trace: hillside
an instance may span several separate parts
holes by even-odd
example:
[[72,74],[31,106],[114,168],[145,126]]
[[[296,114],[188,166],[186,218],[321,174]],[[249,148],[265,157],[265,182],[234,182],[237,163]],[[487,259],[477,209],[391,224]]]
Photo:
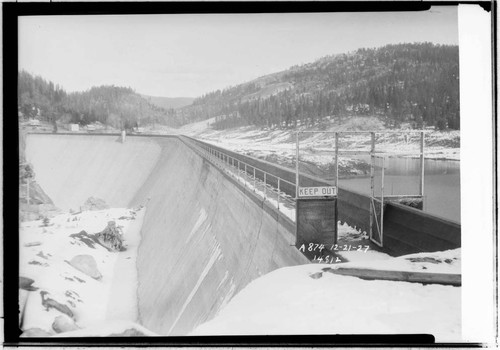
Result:
[[113,86],[98,86],[82,92],[67,93],[63,88],[39,76],[35,76],[25,71],[20,71],[18,78],[18,111],[20,119],[36,118],[52,123],[77,123],[81,125],[85,125],[96,122],[111,126],[118,129],[124,128],[129,129],[136,126],[159,123],[174,126],[179,125],[174,121],[175,114],[173,109],[165,109],[156,105],[138,94],[132,88]]
[[320,124],[323,118],[328,116],[341,121],[344,116],[363,115],[383,117],[387,127],[398,127],[403,123],[410,123],[413,127],[434,126],[440,129],[459,129],[459,89],[458,46],[446,46],[427,43],[389,45],[375,49],[361,49],[350,53],[324,57],[312,63],[292,67],[288,70],[268,75],[240,85],[212,92],[194,100],[192,105],[177,110],[177,117],[183,124],[215,117],[215,127],[220,129],[246,125],[289,127],[306,124],[313,125]]
[[168,97],[150,96],[141,94],[141,96],[147,100],[152,104],[158,107],[166,109],[175,109],[187,106],[193,102],[194,98],[188,97]]
[[130,88],[111,86],[93,87],[85,92],[67,93],[59,86],[23,71],[19,73],[18,95],[20,116],[25,118],[36,117],[52,122],[59,121],[86,124],[98,121],[116,128],[163,124],[172,128],[213,118],[212,126],[217,130],[252,125],[259,127],[295,128],[299,126],[326,127],[332,123],[342,124],[344,119],[355,116],[375,117],[383,121],[385,128],[397,128],[408,125],[414,128],[432,126],[438,129],[460,129],[459,92],[458,46],[435,45],[430,43],[394,44],[372,49],[360,49],[354,52],[323,57],[317,61],[272,74],[222,90],[213,91],[195,99],[158,97],[141,95]]

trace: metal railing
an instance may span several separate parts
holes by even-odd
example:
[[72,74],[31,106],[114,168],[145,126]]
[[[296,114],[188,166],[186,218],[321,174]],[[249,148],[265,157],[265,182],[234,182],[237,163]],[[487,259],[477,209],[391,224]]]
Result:
[[[216,166],[242,184],[245,188],[249,188],[254,194],[262,199],[271,203],[279,210],[284,206],[289,209],[295,209],[296,205],[297,191],[297,185],[299,177],[298,163],[296,161],[296,182],[290,181],[268,172],[257,166],[245,162],[214,146],[184,136],[180,136],[183,140],[193,146],[193,149],[203,157],[208,159]],[[408,131],[388,132],[384,131],[376,132],[372,131],[342,132],[302,131],[298,133],[330,133],[335,135],[335,143],[336,163],[338,163],[338,155],[347,155],[362,154],[372,156],[370,175],[372,192],[374,187],[373,160],[377,153],[375,149],[375,134],[403,134],[416,133],[420,135],[420,148],[419,152],[388,152],[383,154],[386,156],[391,156],[404,154],[411,155],[419,154],[421,160],[420,183],[420,195],[386,195],[386,199],[415,198],[423,198],[424,190],[424,131],[418,131]],[[366,134],[370,135],[370,149],[365,151],[340,149],[338,144],[339,136],[347,134]],[[293,220],[295,220],[294,215],[287,215]],[[338,169],[335,176],[338,180]],[[289,194],[282,190],[285,189]]]
[[285,208],[295,209],[295,197],[285,193],[282,189],[282,185],[285,184],[295,187],[295,183],[286,180],[268,172],[256,166],[245,162],[217,149],[191,139],[184,137],[182,139],[192,145],[195,151],[218,167],[263,200],[275,205],[278,210]]

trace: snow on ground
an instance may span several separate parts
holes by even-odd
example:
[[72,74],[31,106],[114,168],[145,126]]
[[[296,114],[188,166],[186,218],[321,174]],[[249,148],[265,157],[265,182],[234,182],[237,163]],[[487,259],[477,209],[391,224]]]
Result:
[[[264,157],[274,154],[291,159],[295,156],[296,144],[295,129],[273,129],[250,126],[241,127],[224,130],[215,130],[210,127],[214,120],[212,119],[183,126],[178,132],[233,151],[258,157]],[[437,159],[460,160],[460,131],[438,131],[428,130],[426,134],[426,146],[425,151],[427,159]],[[316,164],[327,164],[332,162],[334,141],[334,136],[330,134],[302,134],[300,143],[301,151],[301,160],[310,161]],[[398,152],[403,152],[416,157],[419,151],[419,133],[413,133],[406,137],[403,133],[399,134],[385,134],[379,133],[377,137],[376,150],[383,153]],[[373,125],[373,131],[395,131],[393,130],[385,129],[371,118],[368,118],[365,125],[364,118],[354,117],[349,120],[343,125],[333,125],[325,127],[323,131],[368,131],[367,127]],[[370,151],[370,134],[346,134],[340,137],[340,149]],[[296,129],[302,131],[317,129],[300,126]]]
[[196,328],[190,335],[254,335],[291,334],[385,334],[422,333],[433,334],[438,342],[460,342],[461,318],[461,288],[434,284],[424,285],[417,283],[373,280],[369,281],[354,277],[337,275],[321,270],[333,266],[322,264],[310,264],[279,269],[253,281],[230,301],[228,305],[212,320]]
[[359,268],[366,268],[378,270],[403,271],[418,272],[440,273],[461,274],[461,249],[448,250],[448,251],[429,253],[417,253],[394,258],[380,259],[376,261],[358,260],[342,264],[342,267]]
[[[370,248],[367,236],[344,224],[339,226],[338,236],[339,244],[329,248],[336,254],[349,262],[329,265],[315,264],[277,270],[256,280],[244,289],[212,320],[200,326],[191,335],[312,334],[429,333],[434,335],[439,342],[460,342],[461,316],[461,288],[441,285],[424,285],[417,283],[386,281],[368,281],[353,277],[324,273],[321,269],[326,267],[359,267],[383,270],[418,271],[460,274],[460,249],[443,252],[414,254],[396,258]],[[278,194],[257,181],[230,167],[222,167],[233,177],[276,208],[278,203]],[[296,209],[289,205],[283,195],[279,209],[294,222]],[[314,279],[310,275],[322,277]]]
[[[21,328],[25,331],[34,327],[54,335],[53,323],[56,317],[63,315],[57,308],[45,308],[42,304],[43,299],[51,299],[60,304],[62,308],[72,313],[77,326],[82,329],[78,331],[79,336],[88,335],[100,335],[123,332],[127,329],[141,330],[135,323],[137,319],[136,291],[137,285],[137,273],[135,264],[140,237],[140,231],[145,209],[130,209],[115,208],[99,211],[87,211],[71,214],[60,214],[50,219],[48,223],[41,220],[21,223],[19,236],[20,242],[20,276],[33,279],[33,285],[38,290],[21,293],[21,308],[25,300]],[[126,251],[114,252],[79,234],[82,230],[89,234],[94,234],[103,230],[109,221],[115,221],[117,226],[122,229]],[[103,278],[95,279],[71,266],[68,262],[77,255],[89,255],[93,257]],[[99,333],[94,332],[99,328]]]
[[189,135],[191,135],[199,133],[209,128],[211,124],[215,123],[215,117],[201,121],[185,125],[178,129],[179,133]]

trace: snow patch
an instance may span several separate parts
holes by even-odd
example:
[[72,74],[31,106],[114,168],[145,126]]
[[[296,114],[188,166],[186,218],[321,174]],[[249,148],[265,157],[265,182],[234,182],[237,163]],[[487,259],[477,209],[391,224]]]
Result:
[[[122,322],[135,322],[137,317],[136,301],[137,275],[135,264],[145,208],[134,210],[119,208],[112,208],[107,210],[93,211],[86,211],[74,214],[61,214],[52,218],[46,226],[41,220],[21,223],[19,239],[19,275],[35,280],[32,286],[39,289],[30,292],[20,301],[24,303],[21,325],[21,329],[39,328],[54,335],[52,327],[55,318],[62,314],[57,308],[49,305],[62,305],[58,308],[70,310],[77,326],[83,329],[76,334],[86,334],[86,329],[99,323],[106,324],[112,320],[118,320]],[[83,230],[89,235],[102,231],[111,219],[122,229],[126,250],[122,252],[112,252],[82,233]],[[66,262],[81,254],[90,255],[96,260],[97,268],[102,275],[102,279],[98,281],[79,271]],[[35,241],[41,243],[36,246],[25,244]],[[97,335],[90,328],[88,335]],[[71,336],[67,333],[56,334],[60,336]],[[45,299],[45,307],[41,304]]]
[[[299,266],[282,268],[256,279],[236,295],[214,319],[196,328],[190,335],[252,335],[293,334],[383,334],[424,333],[433,334],[438,342],[457,342],[461,340],[461,288],[448,286],[388,281],[368,281],[353,277],[325,273],[321,270],[332,265],[310,264]],[[318,278],[310,278],[314,274]]]

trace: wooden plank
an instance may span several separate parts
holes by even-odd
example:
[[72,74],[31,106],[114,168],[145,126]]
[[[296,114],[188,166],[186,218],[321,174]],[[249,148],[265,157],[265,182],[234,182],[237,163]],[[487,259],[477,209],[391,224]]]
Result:
[[324,269],[325,272],[329,272],[334,274],[350,276],[368,280],[385,280],[417,283],[430,284],[439,284],[457,286],[461,286],[461,274],[434,273],[424,272],[380,270],[378,270],[363,268],[355,268],[339,267],[337,268],[332,268]]

